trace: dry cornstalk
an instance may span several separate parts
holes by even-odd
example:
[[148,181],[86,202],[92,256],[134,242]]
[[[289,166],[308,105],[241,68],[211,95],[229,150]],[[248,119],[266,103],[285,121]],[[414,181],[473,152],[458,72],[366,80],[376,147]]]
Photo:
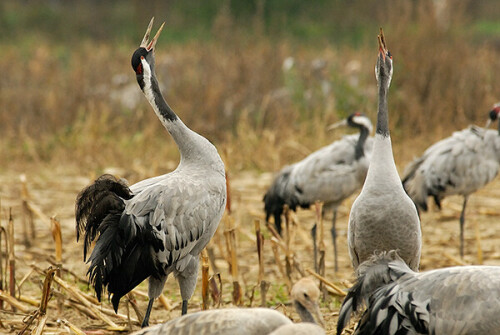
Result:
[[[62,240],[61,227],[59,222],[54,216],[50,218],[52,235],[55,243],[55,256],[56,262],[62,264]],[[60,275],[60,271],[58,271],[58,275]]]
[[269,288],[269,282],[264,280],[264,263],[263,259],[264,241],[264,237],[260,229],[260,220],[256,219],[254,222],[256,234],[257,249],[259,265],[258,283],[260,283],[261,302],[261,306],[267,306],[266,299],[266,295]]
[[84,296],[80,294],[79,290],[72,287],[59,277],[55,276],[53,280],[57,283],[88,309],[100,319],[104,322],[109,325],[111,331],[112,330],[121,331],[125,329],[117,325],[110,319],[102,313],[87,300]]
[[227,169],[227,164],[225,173],[226,179],[226,190],[227,196],[226,205],[226,209],[229,215],[232,211],[231,206],[232,202],[231,201],[231,195],[230,184],[230,180],[229,175]]
[[26,313],[30,312],[32,310],[28,307],[27,307],[14,297],[9,294],[5,293],[4,291],[0,291],[0,300],[7,302],[10,305],[14,308],[19,309],[21,312]]
[[[5,241],[5,255],[8,255],[8,238],[7,233],[4,227],[0,225],[0,290],[4,290],[4,286],[6,286],[6,282],[5,275],[7,268],[8,260],[8,256],[5,260],[5,267],[4,264],[4,253],[2,249],[2,236]],[[0,300],[0,309],[3,309],[3,302],[4,301]],[[1,206],[0,208],[0,214],[1,212]],[[1,218],[1,213],[0,216]],[[4,271],[5,268],[5,273]]]
[[206,311],[209,307],[209,266],[208,255],[206,249],[203,249],[201,253],[202,265],[202,309]]
[[[210,287],[210,291],[212,299],[214,306],[220,307],[221,302],[222,290],[222,283],[220,273],[214,274],[216,275],[211,276],[209,281]],[[217,278],[219,284],[218,286],[215,278]]]
[[[127,295],[127,302],[128,300],[127,309],[127,318],[130,328],[131,322],[132,324],[132,319],[130,316],[130,314],[128,306],[130,305],[134,311],[138,319],[139,320],[143,320],[144,318],[144,316],[140,310],[137,304],[134,294],[131,292],[130,291]],[[138,323],[137,319],[133,321],[137,321]]]
[[333,289],[334,293],[335,293],[340,296],[346,296],[346,292],[343,290],[338,286],[328,280],[324,277],[320,275],[311,269],[306,269],[307,272],[315,277],[319,280],[320,280],[320,283],[323,283],[329,287]]
[[164,307],[167,311],[171,311],[173,307],[172,306],[168,299],[162,294],[161,293],[158,299],[159,301]]
[[225,221],[225,229],[224,234],[226,238],[226,245],[228,252],[230,256],[230,267],[231,273],[233,280],[233,304],[237,305],[241,305],[242,301],[242,289],[238,281],[238,269],[236,247],[236,234],[234,225],[234,221],[228,214]]
[[[9,292],[12,297],[15,297],[15,255],[14,248],[15,244],[14,233],[14,224],[12,214],[12,208],[9,209],[8,233],[8,246],[9,280]],[[14,312],[16,311],[15,306],[11,305]]]
[[61,319],[60,322],[67,327],[73,332],[78,335],[86,335],[86,333],[70,322],[65,319]]
[[50,296],[50,291],[52,282],[55,274],[57,270],[49,266],[44,282],[43,286],[42,295],[38,312],[36,318],[38,318],[38,324],[32,332],[32,334],[41,335],[45,326],[48,317],[47,312],[47,307]]
[[289,290],[291,290],[291,282],[288,278],[286,274],[286,272],[282,263],[280,257],[278,250],[278,246],[279,244],[277,240],[273,238],[271,240],[271,245],[272,249],[275,259],[276,263],[288,289]]
[[287,277],[290,282],[292,281],[291,277],[292,273],[292,258],[293,258],[290,244],[291,242],[291,224],[290,211],[288,206],[284,205],[285,227],[285,245],[286,249],[285,254],[285,265],[286,273]]
[[[319,238],[318,249],[319,255],[318,274],[325,277],[326,265],[326,247],[324,241],[324,225],[322,217],[322,212],[323,202],[315,202],[315,211],[316,221],[319,225]],[[323,300],[325,300],[327,296],[327,292],[322,281],[320,281],[320,290],[323,294]]]
[[[20,177],[21,185],[22,214],[23,238],[24,245],[28,248],[32,247],[31,246],[31,240],[36,237],[34,230],[33,214],[30,210],[28,204],[29,198],[30,198],[26,183],[26,177],[23,173]],[[29,230],[32,230],[30,235]]]

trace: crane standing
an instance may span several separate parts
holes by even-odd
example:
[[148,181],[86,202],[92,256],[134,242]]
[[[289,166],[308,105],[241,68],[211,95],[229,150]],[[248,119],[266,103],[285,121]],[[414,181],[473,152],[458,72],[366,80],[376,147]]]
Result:
[[156,78],[154,49],[163,24],[153,39],[149,41],[153,18],[140,46],[134,53],[131,61],[139,85],[159,119],[177,144],[181,156],[179,165],[173,172],[141,181],[129,187],[123,182],[109,175],[103,175],[92,184],[81,191],[76,202],[77,241],[84,232],[84,260],[92,241],[97,240],[88,261],[90,265],[88,274],[99,301],[104,287],[110,293],[113,307],[117,311],[120,298],[144,280],[149,277],[149,302],[142,325],[147,327],[154,300],[160,295],[169,274],[173,273],[178,281],[182,298],[182,314],[187,314],[187,300],[192,296],[197,282],[199,254],[212,237],[224,212],[226,200],[226,186],[224,165],[214,146],[206,139],[185,126],[163,98]]
[[[451,136],[434,144],[425,151],[423,155],[408,165],[404,172],[403,184],[409,195],[420,209],[427,211],[427,196],[432,196],[437,206],[441,209],[441,201],[445,196],[457,194],[462,195],[464,199],[459,221],[460,225],[460,256],[464,257],[464,232],[466,204],[470,195],[487,184],[495,178],[500,168],[500,120],[498,131],[489,130],[475,126],[456,132]],[[492,122],[498,120],[500,112],[500,106],[496,105],[489,113],[488,125]]]
[[368,307],[360,319],[354,335],[382,334],[388,335],[405,334],[436,334],[461,335],[500,334],[500,322],[498,318],[500,311],[500,266],[466,266],[443,268],[419,273],[412,271],[395,252],[377,254],[359,266],[357,282],[350,290],[341,307],[337,327],[337,335],[341,334],[342,330],[347,324],[351,314],[364,304]]
[[379,100],[376,131],[370,164],[365,182],[360,194],[354,202],[350,213],[348,231],[348,242],[350,258],[355,269],[365,260],[371,257],[375,251],[397,250],[412,269],[417,270],[419,266],[421,245],[421,235],[420,224],[416,207],[403,189],[394,161],[388,123],[388,115],[387,96],[393,72],[392,57],[386,46],[382,30],[378,38],[379,42],[379,54],[375,70],[379,93]]
[[307,208],[316,201],[324,201],[323,216],[328,211],[333,211],[333,215],[331,232],[334,246],[335,272],[338,270],[336,234],[336,218],[339,205],[361,187],[365,179],[371,153],[373,138],[369,137],[372,127],[370,119],[361,113],[353,113],[348,118],[329,127],[331,129],[344,125],[359,129],[359,135],[348,135],[312,153],[301,161],[285,167],[278,174],[264,197],[266,216],[266,222],[273,215],[277,231],[281,234],[281,218],[284,204],[288,205],[290,209],[295,210],[297,206]]
[[295,324],[286,316],[275,310],[267,308],[232,308],[203,311],[191,314],[157,325],[138,331],[132,335],[160,335],[164,334],[177,335],[197,334],[202,335],[230,335],[234,334],[245,335],[325,335],[325,330],[317,324],[324,326],[324,322],[317,302],[320,292],[317,286],[312,279],[305,277],[295,283],[291,292],[291,297],[295,308],[303,323]]

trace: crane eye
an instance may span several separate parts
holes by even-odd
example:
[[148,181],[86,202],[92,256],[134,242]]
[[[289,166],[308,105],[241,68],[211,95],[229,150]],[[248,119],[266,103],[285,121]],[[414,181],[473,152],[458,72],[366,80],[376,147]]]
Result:
[[136,74],[142,74],[143,72],[143,70],[142,63],[138,63],[140,64],[136,67]]
[[392,55],[389,50],[388,52],[387,50],[387,56],[391,59],[392,59]]

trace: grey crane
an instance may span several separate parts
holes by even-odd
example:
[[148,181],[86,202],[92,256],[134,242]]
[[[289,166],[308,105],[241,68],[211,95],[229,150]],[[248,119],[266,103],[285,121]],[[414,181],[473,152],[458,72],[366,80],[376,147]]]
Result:
[[403,189],[394,160],[388,122],[388,113],[387,96],[393,72],[393,66],[392,56],[386,46],[382,30],[379,36],[379,53],[375,70],[378,85],[379,99],[376,130],[371,159],[366,179],[360,194],[355,200],[351,209],[348,228],[348,243],[350,258],[355,269],[372,255],[374,251],[397,250],[410,267],[415,270],[419,267],[421,244],[421,233],[419,217],[415,205]]
[[199,254],[213,236],[224,212],[226,200],[226,186],[224,165],[214,146],[206,139],[188,128],[173,111],[163,98],[156,78],[154,49],[163,24],[153,39],[149,41],[153,20],[152,18],[140,47],[132,55],[132,64],[138,84],[163,125],[171,135],[179,148],[181,158],[178,166],[173,172],[141,181],[129,188],[126,183],[109,175],[103,175],[79,193],[76,203],[76,221],[77,241],[84,232],[84,261],[90,244],[96,239],[95,245],[89,259],[88,275],[99,300],[104,287],[109,292],[114,309],[117,311],[120,298],[144,280],[149,277],[149,302],[142,325],[147,327],[154,300],[160,295],[169,274],[173,273],[178,281],[182,298],[182,314],[186,314],[188,300],[192,295],[197,282]]
[[343,125],[359,129],[359,134],[348,135],[312,153],[301,161],[285,167],[278,173],[264,197],[266,216],[267,222],[273,214],[277,231],[281,234],[281,218],[284,204],[288,205],[290,209],[296,210],[297,206],[307,208],[316,201],[324,201],[323,214],[328,211],[333,211],[333,215],[331,232],[334,246],[335,271],[338,270],[336,234],[336,225],[337,209],[342,202],[356,191],[360,189],[365,179],[371,153],[373,138],[369,137],[372,127],[371,120],[362,113],[352,113],[348,118],[329,127],[333,129]]
[[[427,149],[422,156],[416,159],[406,167],[403,179],[404,187],[419,209],[427,211],[427,197],[432,196],[437,206],[441,209],[441,200],[447,195],[462,195],[464,200],[459,221],[460,225],[460,256],[464,257],[464,232],[466,204],[470,195],[487,184],[495,178],[500,168],[500,121],[498,131],[489,130],[475,126],[471,126],[463,130],[453,133],[453,135],[434,144]],[[487,125],[499,118],[500,106],[496,104],[489,114]]]
[[358,279],[347,295],[341,307],[337,329],[337,334],[341,334],[342,330],[347,324],[351,314],[365,304],[367,308],[358,324],[355,334],[359,335],[378,334],[390,335],[403,334],[436,334],[461,335],[500,334],[500,270],[500,266],[466,266],[443,268],[419,273],[412,271],[394,251],[376,255],[358,267]]
[[133,335],[160,335],[164,334],[179,335],[197,334],[202,335],[230,335],[234,334],[243,335],[284,335],[291,334],[318,335],[325,334],[325,330],[316,323],[325,325],[317,301],[320,294],[319,289],[312,279],[305,277],[295,283],[292,289],[291,294],[294,306],[303,322],[295,324],[287,317],[278,311],[267,308],[229,308],[197,312],[177,318],[168,322],[140,330]]

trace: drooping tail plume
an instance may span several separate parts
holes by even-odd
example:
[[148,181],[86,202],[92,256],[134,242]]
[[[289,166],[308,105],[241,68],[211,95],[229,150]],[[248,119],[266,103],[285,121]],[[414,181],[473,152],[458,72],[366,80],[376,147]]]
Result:
[[109,214],[114,213],[122,212],[125,206],[123,199],[129,200],[133,197],[132,193],[124,181],[120,180],[109,174],[106,174],[101,176],[92,184],[83,189],[77,196],[75,209],[76,221],[76,230],[77,242],[82,234],[84,234],[84,260],[86,260],[87,251],[91,244],[95,239],[100,226],[104,220]]
[[341,334],[343,330],[347,325],[353,312],[357,312],[359,308],[366,304],[371,295],[379,288],[396,280],[405,274],[413,272],[403,260],[399,256],[395,251],[377,253],[370,259],[362,263],[358,268],[356,272],[358,278],[355,284],[350,290],[343,302],[339,313],[339,317],[337,327],[337,334]]

